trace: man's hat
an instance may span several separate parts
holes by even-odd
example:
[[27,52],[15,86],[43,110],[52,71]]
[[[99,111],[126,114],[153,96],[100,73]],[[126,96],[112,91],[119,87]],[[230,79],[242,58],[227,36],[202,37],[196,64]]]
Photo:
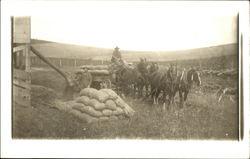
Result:
[[115,49],[119,49],[116,45]]

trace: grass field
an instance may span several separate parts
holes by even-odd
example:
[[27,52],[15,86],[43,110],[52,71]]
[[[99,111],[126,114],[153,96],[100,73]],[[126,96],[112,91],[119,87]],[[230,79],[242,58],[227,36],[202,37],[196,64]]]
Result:
[[[73,116],[47,106],[42,104],[35,107],[25,108],[18,105],[13,105],[13,138],[52,138],[59,139],[64,138],[73,139],[77,138],[86,139],[114,139],[118,138],[129,139],[133,139],[137,138],[144,139],[176,139],[180,140],[185,139],[209,139],[236,140],[238,137],[238,107],[237,103],[229,100],[227,96],[218,104],[213,95],[216,90],[204,91],[198,91],[198,89],[193,89],[189,95],[186,106],[182,109],[179,109],[176,105],[173,109],[163,112],[160,105],[152,105],[150,100],[144,101],[136,100],[129,97],[125,100],[136,112],[130,121],[127,119],[116,121],[101,122],[88,124],[84,123]],[[45,86],[54,90],[59,98],[61,97],[65,84],[63,78],[52,70],[37,70],[32,72],[32,84]],[[202,77],[203,86],[212,83],[220,85],[222,83],[233,88],[236,85],[236,80],[226,81],[222,79],[216,79],[212,77]],[[178,95],[176,95],[176,102],[178,105]]]

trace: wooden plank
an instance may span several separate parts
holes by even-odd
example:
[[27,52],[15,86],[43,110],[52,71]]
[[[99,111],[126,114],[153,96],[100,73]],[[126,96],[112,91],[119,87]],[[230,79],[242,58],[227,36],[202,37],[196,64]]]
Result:
[[29,105],[30,107],[30,101],[31,97],[30,94],[30,90],[25,89],[18,87],[14,85],[13,88],[13,102],[14,102],[20,105],[28,107]]
[[22,70],[16,69],[13,68],[13,78],[19,79],[26,80],[30,81],[31,80],[31,76],[29,72],[26,72]]
[[13,41],[15,43],[30,43],[30,38],[31,34],[30,27],[31,23],[30,22],[30,17],[14,17],[13,22],[13,36],[14,34]]
[[23,45],[19,46],[13,48],[13,53],[15,53],[19,51],[25,50],[25,46]]
[[26,89],[31,90],[31,81],[26,81],[15,79],[13,79],[13,85],[17,86],[18,87]]
[[25,69],[26,71],[30,71],[30,44],[26,44],[25,47]]

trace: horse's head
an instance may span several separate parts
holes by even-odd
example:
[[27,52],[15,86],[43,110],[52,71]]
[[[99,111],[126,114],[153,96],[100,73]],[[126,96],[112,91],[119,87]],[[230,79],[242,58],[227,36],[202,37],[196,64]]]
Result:
[[153,62],[153,64],[152,62],[149,66],[148,64],[148,71],[150,74],[155,72],[159,69],[158,64]]
[[197,83],[197,86],[200,86],[201,85],[201,81],[200,74],[197,70],[193,69],[192,68],[189,72],[189,81],[193,82],[191,81],[193,81]]

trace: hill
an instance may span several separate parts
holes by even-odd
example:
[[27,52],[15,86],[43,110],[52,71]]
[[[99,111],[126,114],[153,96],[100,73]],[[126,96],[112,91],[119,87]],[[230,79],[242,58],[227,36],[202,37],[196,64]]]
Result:
[[[141,57],[146,58],[151,60],[149,61],[166,61],[179,60],[200,59],[214,57],[232,55],[237,55],[237,44],[235,43],[233,44],[229,44],[199,48],[191,49],[187,50],[173,51],[137,51],[121,50],[122,55],[125,60],[130,61],[138,61]],[[36,40],[32,39],[32,45],[38,50],[46,57],[70,58],[86,59],[101,60],[108,60],[112,57],[113,47],[112,49],[93,47],[77,45],[66,44],[60,43],[41,40]]]

